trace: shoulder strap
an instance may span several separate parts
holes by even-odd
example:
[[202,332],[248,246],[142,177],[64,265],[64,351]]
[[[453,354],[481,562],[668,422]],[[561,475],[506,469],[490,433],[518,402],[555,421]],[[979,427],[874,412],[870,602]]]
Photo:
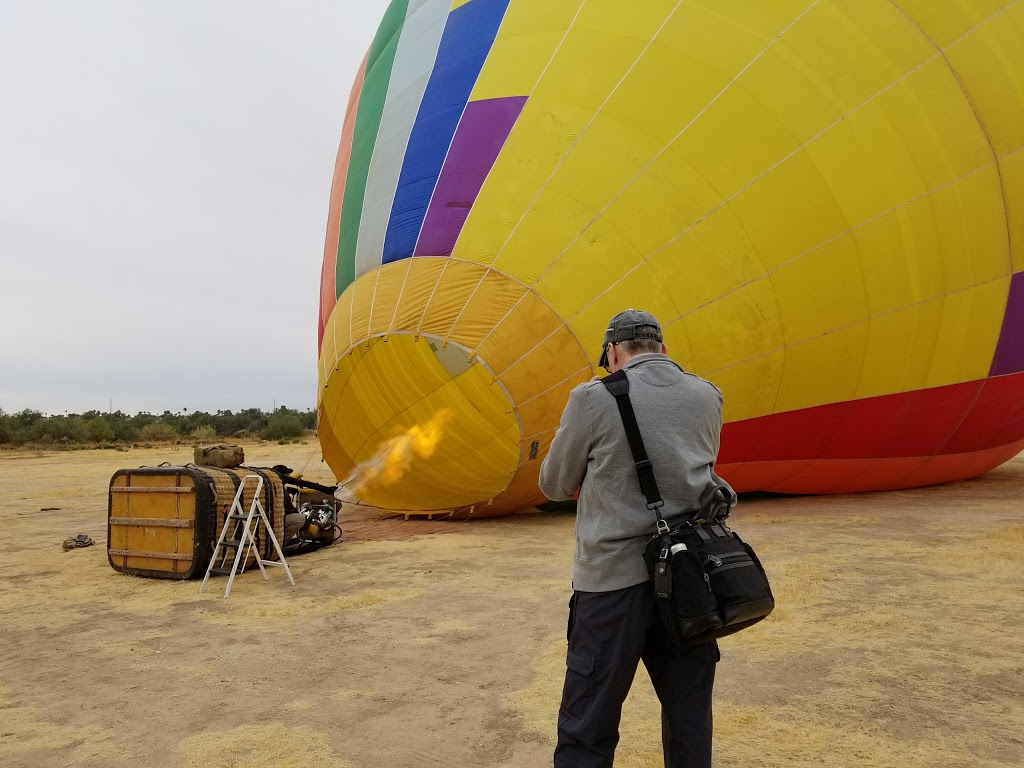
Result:
[[633,407],[629,395],[629,382],[625,370],[620,370],[600,380],[601,382],[614,397],[624,426],[628,442],[633,456],[641,490],[647,502],[647,507],[655,512],[658,522],[658,530],[667,532],[668,528],[659,510],[664,504],[653,473],[653,467],[648,457]]

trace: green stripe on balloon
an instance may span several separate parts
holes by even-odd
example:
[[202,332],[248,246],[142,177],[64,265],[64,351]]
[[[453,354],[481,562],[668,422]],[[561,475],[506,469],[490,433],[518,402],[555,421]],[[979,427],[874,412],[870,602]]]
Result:
[[353,137],[353,144],[340,219],[335,288],[336,297],[341,295],[345,289],[355,279],[355,253],[366,188],[368,171],[380,126],[399,40],[407,15],[409,0],[394,0],[385,14],[369,52]]

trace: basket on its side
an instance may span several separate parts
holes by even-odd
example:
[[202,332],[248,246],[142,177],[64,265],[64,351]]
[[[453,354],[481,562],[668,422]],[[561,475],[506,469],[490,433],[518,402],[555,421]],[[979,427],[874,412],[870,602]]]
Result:
[[[204,576],[219,533],[242,478],[252,473],[264,478],[261,502],[271,522],[275,535],[283,546],[285,512],[283,483],[279,475],[271,469],[246,467],[228,469],[190,466],[162,466],[118,470],[110,481],[108,505],[108,561],[115,570],[133,575],[174,579],[188,579]],[[259,541],[260,555],[265,559],[277,559],[270,540]],[[256,486],[251,483],[242,500],[243,509],[248,512]]]

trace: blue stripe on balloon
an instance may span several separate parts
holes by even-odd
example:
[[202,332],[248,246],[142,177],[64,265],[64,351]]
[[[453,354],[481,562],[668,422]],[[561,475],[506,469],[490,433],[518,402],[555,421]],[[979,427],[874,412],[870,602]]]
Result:
[[450,13],[441,41],[434,68],[431,74],[408,145],[388,225],[384,246],[383,263],[389,263],[412,256],[435,187],[455,132],[508,7],[509,0],[471,0]]

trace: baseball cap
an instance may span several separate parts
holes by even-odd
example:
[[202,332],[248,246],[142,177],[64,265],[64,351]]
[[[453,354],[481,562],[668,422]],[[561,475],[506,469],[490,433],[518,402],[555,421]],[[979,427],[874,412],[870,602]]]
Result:
[[606,368],[608,364],[607,347],[609,343],[618,343],[629,340],[644,339],[663,341],[662,329],[656,318],[650,313],[633,309],[628,309],[614,316],[605,332],[600,359],[598,365]]

